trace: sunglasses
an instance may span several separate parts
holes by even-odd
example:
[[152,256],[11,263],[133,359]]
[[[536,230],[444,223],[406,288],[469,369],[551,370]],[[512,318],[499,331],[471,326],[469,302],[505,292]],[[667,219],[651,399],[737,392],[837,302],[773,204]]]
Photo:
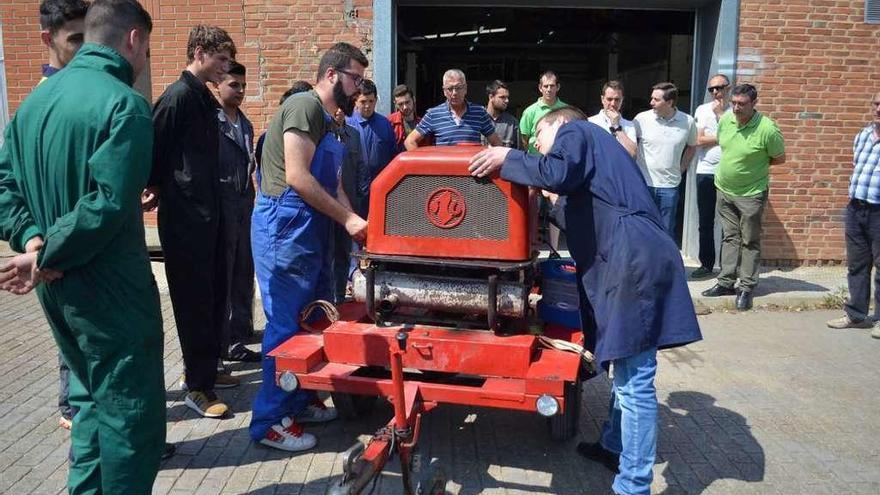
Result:
[[713,92],[720,91],[727,88],[730,85],[724,84],[726,85],[712,86],[707,88],[708,93],[709,92]]

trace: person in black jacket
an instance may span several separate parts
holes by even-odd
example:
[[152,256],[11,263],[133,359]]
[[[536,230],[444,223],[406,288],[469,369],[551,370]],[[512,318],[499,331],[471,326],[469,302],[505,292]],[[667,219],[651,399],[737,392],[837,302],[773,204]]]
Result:
[[197,25],[190,32],[187,47],[187,66],[179,80],[170,85],[155,103],[153,117],[155,135],[152,174],[142,198],[143,207],[148,210],[159,207],[158,223],[172,305],[184,360],[185,374],[182,385],[188,392],[185,399],[186,405],[205,417],[224,417],[229,409],[215,394],[214,389],[238,385],[238,380],[230,375],[218,375],[217,370],[221,353],[222,324],[226,316],[225,256],[223,250],[218,165],[219,135],[217,115],[219,106],[205,83],[221,81],[236,53],[235,44],[226,31],[216,26]]
[[221,353],[227,361],[261,362],[261,354],[245,347],[245,341],[253,335],[254,272],[250,235],[251,219],[255,198],[255,191],[251,176],[254,170],[254,158],[253,145],[254,131],[251,123],[240,109],[246,90],[246,67],[232,60],[228,73],[216,87],[221,107],[217,113],[219,128],[219,162],[221,218],[224,243],[226,274],[226,288],[225,295],[227,303],[226,316],[222,323]]

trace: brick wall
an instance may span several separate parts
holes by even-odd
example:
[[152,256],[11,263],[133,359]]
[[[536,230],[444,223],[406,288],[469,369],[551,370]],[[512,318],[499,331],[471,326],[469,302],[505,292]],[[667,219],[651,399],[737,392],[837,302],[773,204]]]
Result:
[[[765,217],[764,258],[784,262],[817,262],[844,259],[841,209],[846,201],[846,190],[851,167],[851,141],[855,132],[867,122],[870,93],[880,90],[880,51],[877,44],[880,26],[863,24],[864,0],[742,0],[737,80],[756,84],[760,93],[759,109],[778,122],[786,138],[789,162],[772,170],[770,203]],[[178,77],[185,64],[185,42],[191,25],[210,22],[226,28],[237,42],[240,60],[249,69],[245,110],[260,131],[269,120],[281,94],[297,79],[314,80],[319,54],[335,41],[347,41],[362,47],[372,60],[372,1],[368,0],[142,0],[155,19],[151,51],[152,91],[155,98]],[[10,105],[13,112],[39,79],[39,66],[46,56],[38,38],[38,0],[5,1],[0,13],[2,19]]]
[[772,169],[769,206],[765,216],[763,239],[763,254],[767,259],[807,261],[840,260],[845,258],[842,222],[852,164],[852,141],[855,133],[869,121],[869,100],[880,88],[880,44],[880,25],[864,24],[864,0],[742,0],[741,5],[737,81],[754,83],[759,91],[759,108],[779,124],[786,141],[788,163]]

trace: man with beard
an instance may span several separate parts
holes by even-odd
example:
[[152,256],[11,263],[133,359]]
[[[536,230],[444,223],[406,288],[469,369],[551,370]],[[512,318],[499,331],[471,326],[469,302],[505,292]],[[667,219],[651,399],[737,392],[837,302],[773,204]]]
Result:
[[[495,126],[495,130],[503,146],[515,149],[520,149],[520,133],[518,120],[506,111],[509,103],[510,94],[507,84],[499,80],[495,80],[486,87],[488,101],[486,109]],[[483,144],[487,144],[488,140],[484,136],[482,139]]]
[[287,99],[272,118],[266,134],[261,167],[261,180],[252,221],[252,240],[255,268],[267,322],[262,343],[263,358],[262,383],[253,404],[250,434],[253,440],[274,448],[289,451],[299,451],[311,448],[316,444],[316,437],[302,430],[301,423],[329,421],[337,417],[335,409],[326,408],[313,392],[298,390],[293,393],[284,392],[275,382],[275,360],[267,354],[298,332],[300,311],[308,304],[318,299],[332,300],[332,249],[333,221],[343,225],[352,238],[363,244],[366,234],[366,221],[353,212],[338,179],[345,148],[336,135],[333,116],[340,107],[346,115],[351,115],[368,60],[360,50],[348,43],[337,43],[324,54],[319,62],[318,81],[313,91],[294,95]]
[[207,86],[206,82],[221,83],[237,48],[225,30],[215,26],[197,25],[190,31],[187,47],[187,66],[179,80],[169,86],[155,104],[153,114],[155,136],[152,174],[142,199],[144,210],[154,209],[159,201],[158,225],[170,295],[184,362],[184,375],[180,388],[187,390],[185,405],[205,417],[220,418],[227,414],[229,408],[216,396],[215,389],[238,386],[238,379],[227,374],[218,374],[223,322],[226,316],[225,260],[220,223],[219,175],[218,170],[219,136],[217,114],[219,106]]

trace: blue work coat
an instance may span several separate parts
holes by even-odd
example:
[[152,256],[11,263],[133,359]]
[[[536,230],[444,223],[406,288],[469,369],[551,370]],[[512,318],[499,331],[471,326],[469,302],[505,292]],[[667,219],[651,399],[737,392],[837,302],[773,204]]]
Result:
[[373,180],[388,164],[396,155],[398,151],[395,136],[390,121],[382,115],[375,113],[368,118],[364,118],[359,112],[355,111],[352,116],[346,118],[346,123],[359,132],[361,151],[366,169],[358,172],[357,183],[357,198],[348,198],[354,203],[355,199],[365,207],[357,213],[365,216],[367,211],[370,186]]
[[637,165],[620,144],[606,131],[587,121],[575,121],[562,126],[549,153],[542,157],[514,150],[509,153],[501,171],[502,179],[537,187],[567,196],[565,210],[568,245],[577,266],[582,321],[587,338],[587,347],[595,353],[599,363],[606,367],[611,360],[633,356],[651,348],[669,348],[702,339],[687,285],[683,263],[677,246],[662,227],[659,214]]

